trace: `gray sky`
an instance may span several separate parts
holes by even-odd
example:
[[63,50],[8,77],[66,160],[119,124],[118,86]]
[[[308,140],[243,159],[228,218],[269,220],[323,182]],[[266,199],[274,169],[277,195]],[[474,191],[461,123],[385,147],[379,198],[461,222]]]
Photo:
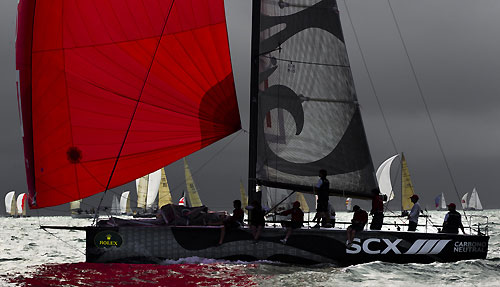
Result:
[[[500,0],[466,0],[390,0],[394,11],[453,176],[460,195],[477,186],[484,208],[500,208],[500,197],[496,181],[499,172],[500,114],[500,58],[497,53],[500,49]],[[387,0],[339,0],[339,8],[356,87],[375,168],[384,160],[395,153],[368,78],[346,9],[346,3],[383,111],[399,152],[403,151],[407,159],[416,193],[420,195],[422,206],[433,207],[434,196],[443,191],[448,202],[459,202],[417,88]],[[26,191],[21,134],[16,96],[15,39],[17,0],[1,0],[0,5],[0,86],[1,92],[0,117],[0,199],[13,188],[18,193]],[[248,134],[240,132],[188,157],[191,168],[203,202],[213,209],[230,208],[232,200],[239,198],[239,179],[246,185],[248,157]],[[251,18],[251,0],[225,0],[231,51],[243,129],[248,130],[249,75]],[[181,160],[165,168],[174,199],[182,194],[184,177]],[[344,200],[332,197],[338,210]],[[101,196],[95,196],[85,202],[92,204]],[[67,205],[47,210],[67,210]],[[111,198],[107,194],[105,201],[108,206]],[[2,200],[0,214],[4,214],[4,205]],[[395,202],[391,206],[397,210],[399,203]],[[369,202],[360,202],[366,209]],[[116,188],[116,193],[121,192],[125,188]],[[400,183],[394,183],[398,191]]]

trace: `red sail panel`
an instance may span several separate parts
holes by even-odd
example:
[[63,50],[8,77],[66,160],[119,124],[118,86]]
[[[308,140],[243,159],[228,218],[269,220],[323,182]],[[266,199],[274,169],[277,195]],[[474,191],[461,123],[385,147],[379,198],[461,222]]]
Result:
[[21,104],[30,207],[38,208],[56,205],[83,198],[126,183],[175,161],[235,132],[241,128],[230,57],[223,0],[167,0],[161,1],[137,0],[37,0],[21,0],[19,4],[17,59],[20,80]]

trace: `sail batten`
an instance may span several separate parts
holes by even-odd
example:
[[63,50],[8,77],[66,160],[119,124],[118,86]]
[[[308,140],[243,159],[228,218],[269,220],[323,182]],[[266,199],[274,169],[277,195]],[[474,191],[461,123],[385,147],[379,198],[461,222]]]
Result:
[[83,198],[126,183],[156,170],[228,136],[241,128],[230,57],[223,0],[161,1],[131,0],[123,1],[104,0],[97,2],[80,0],[68,1],[48,1],[20,0],[16,49],[17,68],[20,73],[20,103],[22,118],[30,207],[35,208],[51,206]]

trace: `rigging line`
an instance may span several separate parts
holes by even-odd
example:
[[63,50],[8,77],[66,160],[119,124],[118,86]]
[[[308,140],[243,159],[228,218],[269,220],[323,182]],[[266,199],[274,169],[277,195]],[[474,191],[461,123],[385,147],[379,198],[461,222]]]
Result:
[[72,249],[75,250],[85,256],[86,256],[86,254],[74,246],[70,245],[67,241],[68,240],[64,240],[53,233],[50,232],[45,228],[41,226],[40,225],[40,229],[44,230],[46,232],[62,242]]
[[[274,58],[275,59],[281,61],[294,63],[305,64],[316,65],[321,66],[336,67],[347,68],[351,68],[351,66],[350,65],[334,64],[323,63],[315,62],[303,61],[287,59],[276,57],[271,56],[261,55],[261,57],[272,59]],[[282,49],[280,47],[279,51],[280,53]]]
[[343,0],[347,15],[352,28],[356,43],[360,52],[361,58],[366,72],[369,80],[370,86],[375,97],[378,107],[380,111],[387,131],[391,141],[391,143],[394,149],[395,153],[398,153],[398,149],[395,142],[394,138],[391,132],[384,112],[379,98],[376,91],[373,80],[368,68],[366,60],[364,55],[363,50],[360,45],[360,42],[354,26],[352,20],[346,0]]
[[[461,199],[460,195],[459,195],[457,186],[453,176],[447,159],[436,129],[434,122],[432,118],[426,101],[423,95],[423,91],[419,81],[412,61],[411,60],[407,47],[402,35],[401,30],[392,7],[390,0],[387,0],[396,27],[401,41],[408,61],[415,81],[418,89],[419,95],[424,105],[426,113],[429,119],[435,137],[449,175],[452,182],[453,187],[459,200]],[[464,216],[467,221],[467,215],[464,209],[463,211]]]
[[97,219],[99,215],[99,208],[102,203],[105,194],[107,189],[108,189],[110,184],[119,159],[124,146],[132,124],[142,96],[145,87],[151,70],[156,57],[157,52],[160,46],[161,41],[173,6],[176,0],[172,0],[168,13],[166,17],[163,25],[161,34],[159,38],[149,66],[148,71],[145,78],[138,98],[132,115],[123,141],[116,159],[108,181],[105,191],[104,191],[98,206],[96,214],[94,218],[93,225],[97,224]]
[[[193,175],[197,174],[201,169],[205,166],[217,156],[239,136],[242,132],[240,129],[236,135],[235,137],[234,137],[227,143],[218,151],[211,157],[199,167],[192,172],[190,173]],[[185,178],[184,181],[180,184],[177,185],[172,188],[171,187],[171,191],[175,191],[180,187],[186,183],[186,182]]]

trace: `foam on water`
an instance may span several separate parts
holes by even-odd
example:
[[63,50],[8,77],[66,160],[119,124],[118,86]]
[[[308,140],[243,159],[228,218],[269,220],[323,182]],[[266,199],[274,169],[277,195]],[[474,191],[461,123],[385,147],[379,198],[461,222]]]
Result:
[[[388,284],[392,286],[499,286],[498,275],[500,268],[500,210],[488,210],[479,213],[490,217],[490,237],[488,258],[484,260],[471,260],[452,263],[410,264],[399,264],[375,262],[346,267],[339,267],[328,264],[304,267],[263,261],[255,262],[234,262],[196,257],[185,258],[177,260],[167,260],[158,265],[108,264],[85,263],[85,235],[84,231],[56,230],[47,230],[51,233],[39,229],[39,225],[88,226],[92,219],[74,219],[67,217],[0,218],[0,250],[0,286],[139,286],[273,286],[336,286],[357,284],[355,286],[380,286]],[[446,212],[430,212],[432,221],[440,224]],[[347,221],[353,214],[339,212],[337,217],[339,221]],[[387,218],[386,222],[395,220]]]

